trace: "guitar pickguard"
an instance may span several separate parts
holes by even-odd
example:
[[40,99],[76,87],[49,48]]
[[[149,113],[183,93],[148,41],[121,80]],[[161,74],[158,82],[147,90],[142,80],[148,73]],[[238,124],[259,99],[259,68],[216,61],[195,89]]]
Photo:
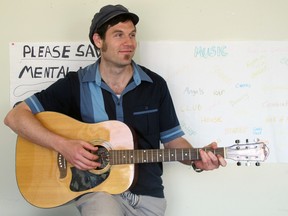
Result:
[[107,179],[110,173],[110,171],[100,174],[96,174],[92,173],[89,171],[83,171],[78,169],[74,167],[71,167],[72,176],[70,186],[70,190],[76,192],[84,191],[95,187],[102,183],[103,182]]

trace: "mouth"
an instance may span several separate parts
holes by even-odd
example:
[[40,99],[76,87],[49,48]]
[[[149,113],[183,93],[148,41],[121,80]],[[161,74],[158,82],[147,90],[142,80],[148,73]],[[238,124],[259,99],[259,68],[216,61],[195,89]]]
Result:
[[134,52],[131,50],[120,50],[119,53],[126,54],[130,54]]

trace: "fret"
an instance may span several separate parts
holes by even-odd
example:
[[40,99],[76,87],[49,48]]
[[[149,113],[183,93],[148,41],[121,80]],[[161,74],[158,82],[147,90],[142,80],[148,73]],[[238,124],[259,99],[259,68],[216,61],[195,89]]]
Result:
[[133,158],[134,151],[130,151],[129,160],[130,165],[132,163],[134,163],[134,156]]
[[164,157],[163,162],[166,161],[171,161],[171,150],[169,149],[164,149]]
[[176,160],[182,161],[183,159],[182,153],[181,149],[177,149],[177,157],[178,159]]
[[160,162],[162,159],[161,154],[162,156],[161,151],[163,150],[159,149],[156,151],[157,157],[157,162]]
[[170,161],[170,153],[169,149],[166,149],[166,151],[164,151],[164,161]]
[[125,150],[121,153],[123,153],[122,157],[125,162],[126,165],[127,163],[126,150]]
[[175,149],[169,149],[170,155],[169,153],[170,157],[170,160],[168,161],[175,161]]
[[118,153],[117,151],[117,163],[122,164],[123,163],[121,159],[121,154],[122,150],[121,149]]
[[119,162],[125,164],[123,158],[123,150],[122,150],[118,153],[120,153],[119,156]]
[[190,158],[189,159],[189,154],[186,152],[190,150],[188,149],[182,149],[183,153],[183,159],[185,160],[189,160]]
[[133,152],[133,159],[134,163],[138,163],[138,152],[139,151],[135,150]]
[[148,163],[146,162],[150,162],[147,160],[147,151],[145,150],[143,152],[144,154],[143,155],[144,159],[143,157],[143,162]]
[[174,161],[177,161],[177,149],[174,149]]
[[130,158],[131,160],[130,156],[131,152],[132,151],[126,150],[125,156],[126,158],[127,164],[130,164],[131,163]]
[[[118,164],[117,158],[117,154],[114,154],[114,164]],[[116,153],[116,152],[115,151],[115,153]]]
[[[207,148],[204,148],[203,149],[206,153],[207,151],[208,153]],[[200,149],[199,148],[199,150],[200,150]]]
[[131,158],[130,157],[131,151],[130,150],[126,150],[126,156],[127,164],[130,164],[131,162]]
[[174,149],[174,161],[178,161],[179,156],[178,158],[179,155],[178,154],[178,149]]
[[125,164],[127,164],[126,150],[125,150],[123,151],[122,152],[122,159],[123,159]]
[[122,150],[121,150],[117,152],[117,157],[116,161],[117,159],[117,163],[122,164],[123,163],[121,159],[121,154]]
[[110,164],[116,164],[115,161],[115,154],[112,154],[112,151],[109,152],[109,157],[110,159],[109,160]]

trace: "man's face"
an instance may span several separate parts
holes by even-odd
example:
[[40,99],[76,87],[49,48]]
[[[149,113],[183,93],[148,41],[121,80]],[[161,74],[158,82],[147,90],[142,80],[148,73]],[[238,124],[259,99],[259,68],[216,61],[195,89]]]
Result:
[[136,37],[136,29],[132,21],[128,21],[121,23],[121,22],[111,27],[108,27],[105,37],[105,39],[101,40],[101,60],[114,64],[118,66],[125,66],[131,63],[133,57],[137,46]]

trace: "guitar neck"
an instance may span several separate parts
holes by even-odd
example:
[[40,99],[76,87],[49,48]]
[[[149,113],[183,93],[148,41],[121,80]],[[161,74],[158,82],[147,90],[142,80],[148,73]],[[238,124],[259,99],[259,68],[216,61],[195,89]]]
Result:
[[[159,149],[137,150],[109,150],[109,162],[111,165],[124,164],[148,163],[165,162],[175,161],[196,160],[201,160],[200,153],[200,148],[184,148],[185,149]],[[221,156],[225,157],[225,148],[219,148],[215,149],[207,148],[201,148],[203,150],[207,152],[210,151]]]

